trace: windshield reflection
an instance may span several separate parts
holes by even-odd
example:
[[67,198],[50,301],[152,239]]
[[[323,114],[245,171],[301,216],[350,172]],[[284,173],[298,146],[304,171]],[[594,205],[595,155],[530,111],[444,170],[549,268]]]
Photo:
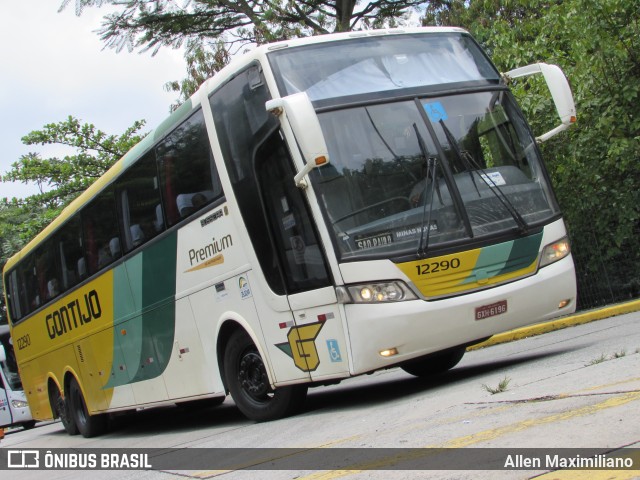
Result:
[[315,170],[311,176],[342,258],[376,255],[385,256],[413,253],[425,255],[428,250],[448,243],[510,231],[525,232],[530,225],[547,220],[558,212],[542,172],[537,150],[521,116],[507,92],[503,90],[351,108],[321,113],[319,117],[331,158],[331,164]]

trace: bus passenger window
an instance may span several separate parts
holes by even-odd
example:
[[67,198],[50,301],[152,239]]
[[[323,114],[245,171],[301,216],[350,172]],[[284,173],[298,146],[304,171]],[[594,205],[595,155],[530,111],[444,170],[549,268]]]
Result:
[[61,293],[60,290],[58,262],[55,255],[56,247],[56,243],[53,239],[49,239],[44,244],[36,253],[36,266],[37,286],[40,300],[44,302],[55,298]]
[[[84,256],[82,242],[82,232],[80,220],[80,216],[76,215],[70,219],[68,223],[64,226],[55,241],[57,248],[56,255],[58,255],[61,266],[61,288],[65,290],[69,289],[76,285],[83,277],[79,269],[80,259],[84,265]],[[86,265],[84,268],[84,275],[86,275]]]
[[121,257],[119,234],[115,212],[115,205],[112,190],[109,189],[96,198],[84,209],[82,214],[86,259],[80,258],[77,262],[78,273],[81,278],[85,275],[94,273]]
[[154,151],[150,151],[137,164],[130,168],[116,184],[118,205],[124,236],[124,245],[126,253],[143,244],[154,237],[164,229],[164,221],[158,221],[158,217],[163,218]]
[[205,207],[222,195],[222,189],[211,151],[205,127],[202,111],[198,111],[191,117],[177,128],[157,146],[156,151],[160,176],[161,189],[165,201],[168,226],[171,226]]

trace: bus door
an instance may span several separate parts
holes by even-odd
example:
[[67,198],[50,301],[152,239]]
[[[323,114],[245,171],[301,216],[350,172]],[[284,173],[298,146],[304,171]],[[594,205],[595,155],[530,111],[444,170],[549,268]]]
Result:
[[[282,137],[278,119],[264,108],[271,98],[261,65],[254,61],[211,95],[210,104],[214,124],[213,145],[218,144],[233,191],[261,271],[259,276],[249,272],[244,280],[243,299],[250,298],[255,306],[254,318],[258,321],[275,384],[287,384],[294,381],[346,376],[348,371],[343,325],[325,255],[302,192],[296,187],[293,179],[295,172],[288,148]],[[255,288],[258,283],[256,276],[264,279],[263,288]]]
[[268,138],[256,151],[256,170],[265,213],[270,227],[271,241],[277,253],[289,304],[293,315],[293,321],[279,326],[286,334],[286,340],[276,346],[286,354],[299,370],[308,372],[313,381],[347,376],[349,371],[343,323],[326,257],[302,190],[298,188],[293,180],[295,173],[288,150],[277,129]]

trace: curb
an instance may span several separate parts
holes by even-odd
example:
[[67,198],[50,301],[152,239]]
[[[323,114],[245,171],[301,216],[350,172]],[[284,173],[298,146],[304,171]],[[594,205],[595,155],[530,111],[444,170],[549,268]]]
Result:
[[529,337],[543,334],[558,330],[607,318],[618,315],[634,312],[640,310],[640,300],[632,301],[565,317],[553,321],[517,329],[492,336],[489,340],[472,346],[466,349],[470,351],[510,342]]

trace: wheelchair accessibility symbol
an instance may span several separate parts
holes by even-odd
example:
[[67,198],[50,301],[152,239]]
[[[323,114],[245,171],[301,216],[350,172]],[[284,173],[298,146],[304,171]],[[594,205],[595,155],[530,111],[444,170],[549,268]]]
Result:
[[431,121],[436,123],[442,120],[443,121],[447,120],[448,118],[447,112],[441,102],[435,101],[437,102],[433,102],[424,104],[424,108],[428,116]]
[[340,351],[338,341],[334,339],[328,339],[326,341],[329,354],[331,361],[335,363],[338,362],[342,362],[341,354]]

